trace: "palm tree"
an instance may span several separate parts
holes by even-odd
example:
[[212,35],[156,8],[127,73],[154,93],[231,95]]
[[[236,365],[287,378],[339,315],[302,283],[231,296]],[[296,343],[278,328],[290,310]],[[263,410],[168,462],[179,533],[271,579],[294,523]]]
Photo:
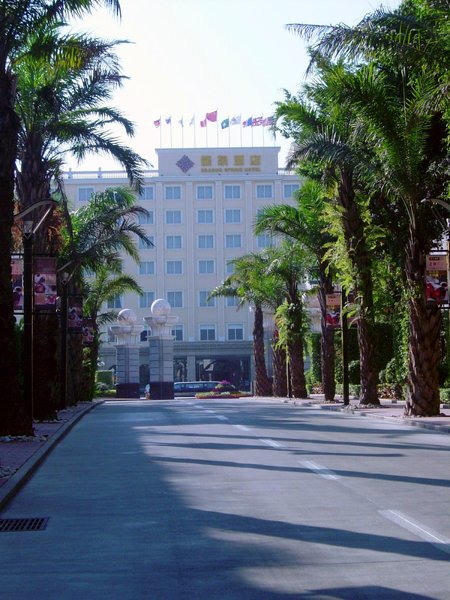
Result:
[[286,204],[267,206],[258,214],[255,224],[255,234],[267,232],[273,235],[278,235],[287,240],[294,240],[309,249],[312,255],[316,257],[316,267],[319,283],[319,301],[321,309],[321,356],[322,382],[326,401],[333,401],[335,393],[334,362],[334,330],[326,325],[326,295],[334,290],[330,270],[330,266],[325,258],[326,246],[332,239],[326,229],[322,214],[326,200],[323,187],[320,183],[309,178],[295,194],[297,205],[293,206]]
[[253,253],[236,258],[232,262],[234,266],[234,273],[218,286],[211,291],[210,297],[227,296],[240,297],[240,306],[247,304],[252,306],[254,315],[253,342],[255,373],[255,387],[254,392],[256,396],[272,396],[272,387],[268,377],[265,358],[263,311],[264,305],[269,305],[269,299],[274,289],[274,279],[268,277],[266,271],[268,266],[262,255]]
[[[32,56],[24,57],[17,66],[18,93],[16,106],[20,121],[18,152],[17,192],[21,211],[49,197],[52,180],[57,180],[64,157],[69,151],[81,158],[87,152],[105,152],[113,156],[127,171],[131,185],[139,189],[142,179],[141,165],[146,162],[110,135],[106,129],[110,125],[121,125],[130,136],[134,133],[133,125],[113,108],[103,104],[110,98],[112,89],[122,82],[114,51],[115,43],[106,42],[81,35],[63,34],[59,25],[45,24],[40,30],[31,34],[29,44],[33,46],[35,39],[46,38],[49,48],[54,48],[44,60]],[[34,320],[34,412],[36,418],[49,418],[53,413],[58,390],[54,381],[57,357],[57,324],[55,315],[38,314]],[[34,246],[36,254],[56,254],[60,244],[60,218],[57,213],[52,220],[48,220],[35,237]],[[61,55],[70,55],[72,59],[61,64]]]
[[[102,192],[95,194],[89,203],[65,218],[70,225],[65,233],[65,245],[60,257],[59,268],[60,273],[67,272],[69,276],[68,293],[77,296],[83,296],[83,272],[95,273],[104,269],[111,269],[113,273],[117,270],[119,256],[122,251],[138,263],[139,255],[135,241],[136,237],[151,245],[151,241],[135,218],[140,214],[148,214],[145,209],[134,204],[135,198],[131,190],[124,188],[112,188]],[[83,377],[81,335],[69,336],[70,368],[71,386],[68,381],[67,403],[72,404],[76,401],[76,390],[80,388]]]
[[43,22],[62,21],[69,14],[83,14],[98,4],[106,4],[120,14],[120,5],[118,0],[50,0],[29,0],[18,3],[7,0],[0,0],[0,192],[0,337],[2,341],[0,348],[0,388],[3,392],[0,407],[0,434],[28,434],[32,432],[31,414],[26,410],[19,384],[17,364],[18,360],[14,338],[13,298],[10,282],[11,276],[10,257],[14,208],[14,174],[17,155],[17,143],[19,127],[19,120],[15,111],[15,100],[17,88],[16,65],[25,52],[40,55],[45,51],[45,45],[39,40],[33,48],[26,47],[30,32],[35,31]]
[[[431,309],[425,305],[425,254],[431,248],[432,232],[430,207],[421,203],[425,197],[437,198],[444,193],[445,171],[442,167],[446,155],[445,138],[448,133],[448,101],[450,54],[448,44],[449,27],[448,16],[448,0],[426,0],[422,2],[412,0],[402,3],[397,11],[379,10],[368,16],[353,28],[341,26],[324,29],[313,26],[298,25],[292,27],[302,35],[318,37],[311,56],[344,57],[351,60],[363,58],[367,64],[350,83],[346,77],[341,87],[343,94],[350,94],[351,101],[363,120],[366,129],[359,128],[366,142],[375,149],[379,167],[378,172],[388,199],[396,203],[399,211],[405,214],[408,234],[403,263],[406,275],[410,317],[408,395],[406,409],[408,415],[432,416],[439,413],[439,392],[437,370],[440,354],[439,348],[440,314],[437,308]],[[447,106],[447,124],[444,120]]]
[[93,396],[100,344],[100,330],[102,326],[115,320],[118,312],[111,310],[103,311],[102,308],[105,303],[127,292],[134,292],[142,295],[142,289],[132,277],[121,272],[121,264],[119,260],[118,265],[109,267],[102,266],[98,269],[93,278],[86,279],[83,288],[85,299],[83,310],[85,316],[89,318],[93,329],[94,337],[92,344],[87,349],[87,368],[88,374],[85,387],[85,400],[91,400]]
[[359,301],[358,312],[358,340],[360,356],[361,378],[360,404],[378,404],[378,371],[375,356],[375,323],[371,256],[366,239],[366,224],[360,205],[361,193],[364,189],[363,182],[358,176],[358,167],[363,160],[367,160],[367,149],[351,138],[355,117],[348,103],[339,103],[334,100],[333,92],[337,75],[346,69],[342,64],[332,65],[326,61],[322,61],[319,66],[320,78],[305,87],[303,96],[299,99],[286,93],[286,101],[278,104],[276,114],[288,123],[285,133],[294,134],[296,142],[288,159],[288,166],[296,166],[303,161],[320,164],[327,180],[335,180],[335,192],[332,200],[337,205],[347,253],[353,272],[353,290]]

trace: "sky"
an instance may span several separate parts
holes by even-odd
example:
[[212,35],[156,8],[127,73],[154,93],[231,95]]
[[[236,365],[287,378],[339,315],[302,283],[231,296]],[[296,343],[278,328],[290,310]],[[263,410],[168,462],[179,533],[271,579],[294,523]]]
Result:
[[[128,77],[122,88],[116,90],[109,104],[118,108],[135,124],[136,134],[131,139],[120,133],[121,140],[150,163],[149,168],[157,168],[156,148],[180,148],[230,146],[280,146],[279,164],[282,168],[290,142],[278,135],[275,141],[268,128],[235,126],[222,130],[219,124],[226,118],[241,116],[242,121],[251,117],[267,117],[273,114],[276,102],[284,100],[284,90],[297,94],[305,81],[308,58],[306,44],[299,36],[286,30],[287,23],[344,24],[353,25],[381,5],[377,0],[120,0],[123,18],[119,19],[105,8],[99,8],[91,15],[73,24],[75,28],[105,39],[128,40],[117,49],[123,74]],[[120,170],[120,165],[108,156],[89,156],[79,165],[72,158],[66,165],[74,170]],[[206,129],[199,126],[206,114],[217,111],[218,123],[208,122]],[[384,7],[395,8],[400,4],[400,0],[383,0]],[[160,119],[161,127],[155,127],[154,122]],[[170,117],[171,125],[165,123]]]

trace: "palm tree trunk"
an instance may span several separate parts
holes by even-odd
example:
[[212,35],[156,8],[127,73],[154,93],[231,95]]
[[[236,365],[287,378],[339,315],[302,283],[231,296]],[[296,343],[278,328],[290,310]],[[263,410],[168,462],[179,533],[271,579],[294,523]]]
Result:
[[288,342],[288,349],[290,370],[291,388],[292,394],[294,398],[307,398],[308,394],[306,384],[304,365],[303,340],[298,336],[293,336]]
[[24,398],[20,388],[18,364],[20,360],[16,346],[14,328],[13,298],[11,280],[11,230],[13,222],[14,176],[14,167],[16,155],[18,127],[18,120],[13,108],[14,98],[14,79],[8,74],[1,72],[0,77],[0,341],[0,388],[1,392],[0,405],[0,435],[32,435],[31,411],[26,408]]
[[256,396],[272,396],[272,387],[268,378],[265,360],[264,335],[263,316],[263,312],[260,305],[255,305],[254,312],[253,346],[254,352],[255,376],[255,388],[254,392]]
[[324,263],[320,260],[319,269],[319,302],[321,310],[321,363],[322,383],[325,401],[331,402],[334,401],[336,389],[335,378],[335,360],[334,337],[334,331],[332,327],[327,327],[326,320],[326,295],[332,292],[333,288],[331,278],[326,272]]
[[407,383],[407,397],[405,411],[406,416],[437,416],[440,411],[440,402],[438,368],[441,356],[440,335],[442,318],[439,307],[427,307],[425,293],[425,252],[416,231],[410,231],[410,241],[407,247],[406,272],[410,294],[409,312],[410,316],[409,339],[409,350],[408,355],[409,365]]
[[287,371],[286,354],[285,349],[276,345],[276,340],[274,340],[272,344],[273,381],[273,395],[279,397],[286,397],[288,392],[287,385]]

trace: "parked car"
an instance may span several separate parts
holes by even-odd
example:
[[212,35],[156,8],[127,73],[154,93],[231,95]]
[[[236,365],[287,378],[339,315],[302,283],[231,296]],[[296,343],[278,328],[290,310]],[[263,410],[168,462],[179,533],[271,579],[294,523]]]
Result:
[[180,397],[189,397],[194,396],[198,393],[211,391],[221,382],[217,381],[192,381],[188,382],[174,382],[174,395]]

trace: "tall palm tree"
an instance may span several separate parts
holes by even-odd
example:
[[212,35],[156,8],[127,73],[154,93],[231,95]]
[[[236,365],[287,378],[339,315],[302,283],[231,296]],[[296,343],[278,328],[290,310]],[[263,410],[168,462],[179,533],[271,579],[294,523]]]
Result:
[[[83,296],[83,272],[95,273],[106,269],[117,270],[118,261],[121,252],[125,253],[138,263],[139,254],[136,244],[136,238],[144,240],[148,245],[152,244],[141,225],[136,220],[139,214],[147,214],[147,210],[135,204],[135,197],[131,190],[124,188],[113,188],[95,194],[89,203],[66,217],[69,227],[65,234],[65,244],[59,259],[59,271],[69,273],[68,295]],[[81,335],[69,336],[70,369],[67,396],[68,405],[76,402],[76,390],[80,388],[83,377]]]
[[32,431],[31,414],[26,410],[19,384],[17,364],[18,364],[14,338],[13,297],[12,299],[10,257],[14,208],[14,176],[19,126],[19,120],[15,111],[15,102],[17,87],[16,66],[20,58],[26,53],[45,54],[45,45],[38,41],[33,48],[26,47],[29,34],[45,22],[62,21],[70,14],[83,14],[99,4],[105,4],[120,14],[120,5],[118,0],[33,0],[14,2],[7,0],[0,0],[0,247],[0,337],[2,341],[0,348],[0,387],[3,391],[0,406],[0,434],[27,434]]
[[240,305],[249,304],[253,309],[254,318],[253,337],[253,345],[255,372],[255,387],[254,392],[256,396],[272,396],[272,387],[268,377],[265,358],[263,307],[270,304],[270,298],[274,290],[274,278],[268,277],[267,272],[268,263],[261,254],[252,253],[237,258],[232,261],[234,268],[234,273],[218,286],[211,291],[210,297],[227,296],[232,296],[240,298]]
[[345,82],[343,87],[365,122],[365,129],[359,129],[367,141],[375,148],[380,162],[379,175],[388,195],[407,216],[406,223],[408,234],[403,263],[406,274],[410,313],[408,396],[405,414],[429,416],[439,413],[438,377],[440,314],[436,307],[432,309],[427,308],[425,300],[425,254],[431,245],[430,224],[433,220],[428,206],[420,202],[426,197],[438,197],[444,193],[445,179],[442,166],[446,153],[444,138],[448,135],[448,117],[450,57],[448,42],[449,32],[449,0],[404,1],[396,11],[379,10],[369,15],[353,28],[341,26],[324,29],[316,26],[296,25],[290,26],[303,36],[316,38],[313,48],[313,62],[317,56],[336,57],[362,61],[368,64],[351,83]]
[[367,150],[351,138],[355,116],[348,102],[342,103],[335,102],[333,95],[337,72],[345,71],[343,64],[333,65],[326,61],[322,61],[319,66],[319,77],[311,84],[305,86],[303,96],[297,98],[287,93],[285,103],[278,103],[277,116],[288,122],[289,132],[294,132],[296,143],[288,160],[289,166],[296,166],[302,161],[319,163],[327,179],[333,179],[335,183],[335,193],[332,199],[338,206],[343,234],[347,252],[354,274],[352,283],[355,296],[359,299],[358,314],[358,340],[360,357],[361,383],[360,403],[378,405],[378,372],[375,354],[375,322],[371,257],[366,241],[366,226],[360,206],[360,199],[363,182],[358,176],[357,168],[362,161],[367,159]]
[[331,241],[331,237],[326,229],[322,215],[326,199],[323,185],[309,178],[296,193],[296,206],[286,204],[267,206],[259,212],[255,224],[255,233],[269,232],[273,235],[278,235],[287,240],[294,240],[308,248],[311,253],[316,259],[316,269],[319,282],[319,301],[321,309],[321,359],[322,381],[326,401],[333,401],[335,393],[334,360],[334,331],[326,325],[326,294],[333,292],[333,287],[329,262],[325,259],[326,245]]
[[[114,51],[115,43],[94,39],[84,35],[64,34],[59,25],[45,24],[37,31],[30,34],[29,46],[33,46],[35,39],[46,38],[49,51],[45,59],[26,55],[16,67],[18,86],[16,111],[20,119],[18,154],[17,191],[21,211],[49,197],[51,182],[59,177],[60,167],[68,151],[81,158],[88,152],[105,152],[113,156],[127,171],[131,185],[139,189],[142,179],[141,165],[146,162],[109,134],[106,128],[112,125],[121,125],[129,136],[134,132],[133,124],[116,110],[104,103],[111,97],[112,89],[121,84],[122,78]],[[34,319],[34,384],[33,389],[35,418],[51,418],[58,389],[54,381],[57,357],[57,324],[55,315],[37,314]],[[56,213],[53,219],[48,220],[35,236],[34,249],[37,254],[54,254],[58,251],[61,222]]]
[[87,347],[87,368],[88,376],[85,383],[85,400],[91,400],[93,395],[100,344],[100,330],[102,326],[115,320],[117,316],[117,311],[111,310],[103,311],[104,303],[112,300],[116,297],[128,292],[143,293],[142,289],[134,278],[121,272],[121,261],[116,266],[109,267],[103,266],[98,269],[93,278],[87,278],[83,286],[83,291],[85,298],[83,309],[84,315],[90,319],[94,335],[91,345]]

